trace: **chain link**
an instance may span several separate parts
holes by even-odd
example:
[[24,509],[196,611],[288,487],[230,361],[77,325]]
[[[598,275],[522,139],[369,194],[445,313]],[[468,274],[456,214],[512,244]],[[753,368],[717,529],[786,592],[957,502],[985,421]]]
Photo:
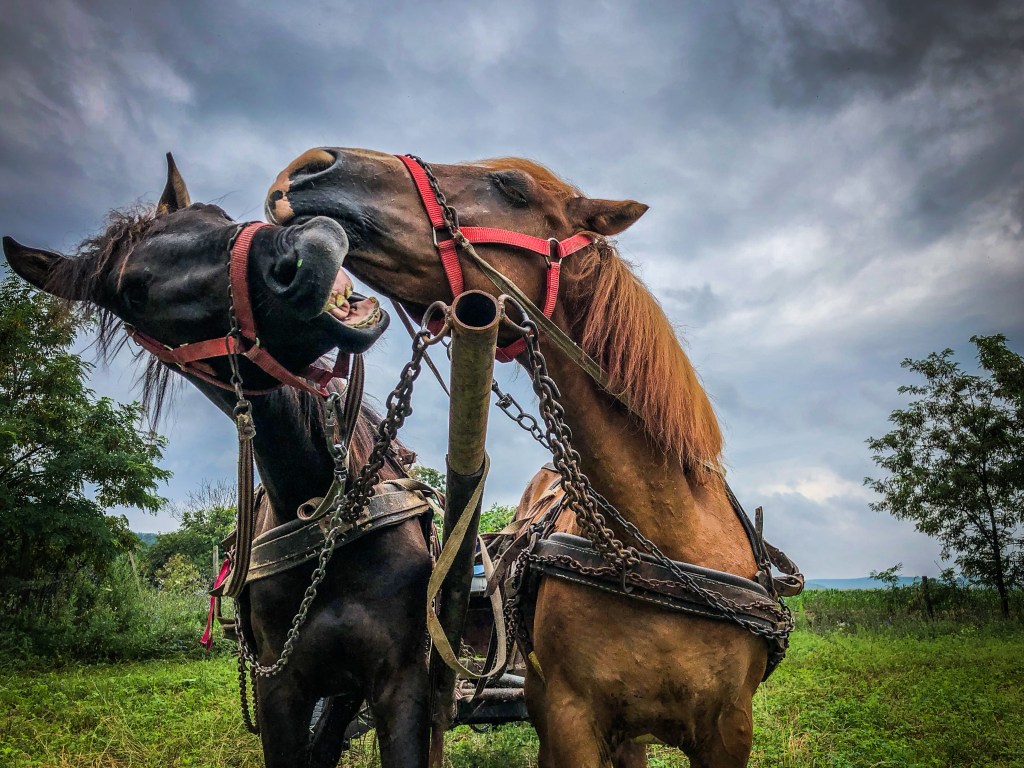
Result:
[[496,380],[492,380],[492,390],[498,397],[496,404],[499,409],[549,451],[552,452],[551,444],[535,416],[524,409],[510,393],[505,393],[499,386]]

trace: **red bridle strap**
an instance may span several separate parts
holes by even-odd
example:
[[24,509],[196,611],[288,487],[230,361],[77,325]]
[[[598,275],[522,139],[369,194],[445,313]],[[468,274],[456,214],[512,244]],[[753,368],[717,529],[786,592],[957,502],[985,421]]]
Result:
[[[594,242],[589,234],[579,233],[563,240],[555,238],[545,239],[508,230],[486,227],[461,227],[454,221],[454,227],[472,244],[503,245],[527,250],[544,256],[547,262],[546,292],[542,311],[547,318],[552,316],[557,301],[560,279],[561,260]],[[464,292],[464,280],[453,232],[444,217],[443,210],[426,172],[417,160],[410,156],[398,155],[400,159],[409,171],[428,217],[444,271],[454,298]],[[525,350],[525,341],[521,339],[495,351],[498,362],[510,362]]]
[[234,354],[244,356],[281,384],[260,390],[243,389],[245,395],[259,395],[271,392],[286,384],[322,396],[327,396],[326,384],[332,379],[346,374],[348,355],[339,354],[333,370],[312,364],[299,376],[290,372],[261,346],[256,330],[247,278],[249,255],[255,233],[271,224],[256,222],[243,226],[231,248],[229,271],[232,303],[239,332],[239,336],[230,335],[182,345],[172,348],[126,324],[127,334],[138,344],[166,364],[176,366],[185,372],[222,389],[233,391],[233,386],[217,378],[212,367],[204,361]]

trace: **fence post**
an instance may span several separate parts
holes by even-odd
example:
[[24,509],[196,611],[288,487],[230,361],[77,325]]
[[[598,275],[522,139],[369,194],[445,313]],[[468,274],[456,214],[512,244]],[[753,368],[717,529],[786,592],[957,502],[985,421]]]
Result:
[[929,585],[929,578],[926,576],[922,576],[921,587],[926,609],[927,614],[929,618],[933,618],[934,614]]

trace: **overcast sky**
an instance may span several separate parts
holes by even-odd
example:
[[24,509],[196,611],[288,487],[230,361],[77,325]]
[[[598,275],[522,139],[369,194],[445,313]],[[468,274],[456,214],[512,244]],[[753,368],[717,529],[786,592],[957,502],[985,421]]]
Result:
[[[666,308],[706,384],[725,428],[730,481],[747,507],[766,506],[766,536],[788,551],[810,577],[856,577],[903,561],[906,574],[937,573],[939,547],[904,524],[872,512],[862,478],[875,473],[864,440],[886,432],[888,412],[902,403],[895,388],[911,381],[899,362],[950,346],[971,366],[970,335],[1004,332],[1017,352],[1024,348],[1024,159],[1024,5],[1006,2],[675,2],[274,3],[6,2],[0,36],[0,230],[30,244],[66,250],[99,227],[106,209],[158,198],[164,178],[163,152],[173,150],[195,200],[217,201],[238,219],[261,218],[263,194],[280,168],[311,145],[336,145],[413,153],[437,163],[518,154],[545,163],[593,196],[639,199],[652,207],[619,245]],[[159,429],[170,439],[164,463],[175,474],[164,495],[182,501],[201,480],[231,479],[235,461],[232,425],[193,389],[184,387]],[[488,442],[493,462],[487,502],[514,503],[545,455],[496,410]],[[424,378],[404,438],[426,464],[443,467],[445,406],[436,383]],[[392,388],[410,345],[395,322],[369,358],[369,390],[381,397]],[[91,377],[97,393],[133,398],[129,360],[120,358]],[[129,514],[136,531],[168,530],[172,517]],[[503,365],[499,376],[529,403],[525,375]]]

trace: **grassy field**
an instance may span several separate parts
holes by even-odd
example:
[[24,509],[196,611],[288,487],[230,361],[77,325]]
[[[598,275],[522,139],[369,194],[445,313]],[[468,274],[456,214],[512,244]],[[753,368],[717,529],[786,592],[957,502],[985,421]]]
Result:
[[[945,623],[919,624],[912,630],[841,630],[820,634],[801,629],[794,634],[789,658],[758,693],[755,702],[756,733],[752,766],[1024,766],[1024,632],[1019,621],[978,626]],[[244,732],[239,720],[234,662],[222,655],[208,660],[169,660],[0,672],[0,766],[262,766],[258,740]],[[456,768],[517,768],[535,765],[535,738],[529,726],[515,724],[481,736],[463,728],[451,733],[448,756]],[[360,768],[377,766],[372,735],[356,743],[343,764]],[[651,765],[666,768],[687,765],[687,761],[672,750],[651,747]]]

